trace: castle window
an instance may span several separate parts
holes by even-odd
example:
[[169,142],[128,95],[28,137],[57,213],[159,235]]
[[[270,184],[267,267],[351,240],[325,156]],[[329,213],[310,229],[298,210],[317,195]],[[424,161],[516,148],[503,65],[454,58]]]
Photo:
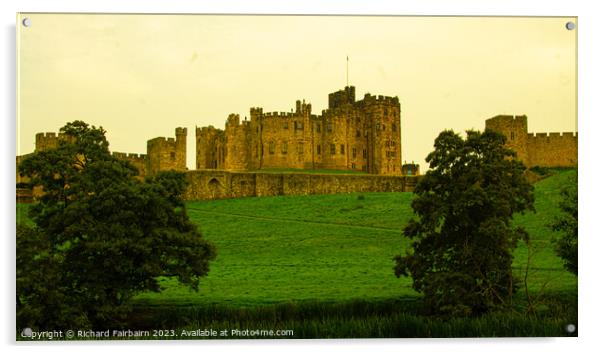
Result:
[[303,142],[299,142],[297,145],[297,153],[300,155],[304,154],[303,153],[304,147]]
[[332,132],[333,128],[333,126],[332,122],[328,122],[330,123],[327,123],[327,132]]
[[376,129],[379,130],[380,128],[380,122],[377,122],[376,125]]
[[316,150],[317,148],[317,155],[320,155],[321,153],[321,145],[317,145]]
[[295,130],[303,130],[303,122],[301,122],[295,121],[294,124]]
[[288,148],[288,142],[283,142],[281,149],[282,154],[287,154]]
[[175,152],[171,152],[170,155],[172,161],[176,160],[175,159]]
[[352,151],[352,157],[355,158],[356,156],[356,148],[353,148]]
[[320,123],[316,123],[316,132],[320,133],[321,131],[321,125]]
[[396,130],[396,124],[393,123],[392,126],[392,131],[395,132]]
[[288,129],[288,121],[285,121],[283,124],[283,129]]
[[361,135],[361,134],[360,130],[356,130],[356,137],[360,137]]
[[382,126],[382,130],[385,131],[386,130],[386,126],[384,123]]
[[384,116],[387,116],[388,115],[388,111],[387,108],[384,108]]
[[346,145],[342,144],[340,146],[340,153],[343,154],[345,153],[345,146]]
[[510,140],[514,140],[514,132],[511,132],[510,136]]
[[352,162],[351,167],[354,171],[356,168],[356,167],[355,163],[353,163]]
[[367,150],[365,149],[363,149],[363,158],[366,159],[367,157]]
[[336,146],[335,144],[331,144],[330,147],[330,154],[332,155],[336,154]]
[[275,150],[275,144],[274,142],[270,142],[269,145],[269,154],[274,154]]

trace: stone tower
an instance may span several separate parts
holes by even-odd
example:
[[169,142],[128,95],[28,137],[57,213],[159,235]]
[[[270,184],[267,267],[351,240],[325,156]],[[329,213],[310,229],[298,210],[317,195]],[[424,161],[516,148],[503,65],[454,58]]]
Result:
[[196,169],[224,169],[225,141],[224,131],[211,126],[208,127],[196,128],[196,144],[197,148],[196,155]]
[[186,171],[186,144],[187,128],[182,128],[180,127],[175,129],[176,139],[170,138],[159,137],[152,139],[147,142],[147,163],[146,170],[148,175],[152,175],[160,171],[170,171],[168,170],[182,171]]
[[528,144],[527,119],[526,115],[515,116],[509,115],[499,115],[486,120],[485,125],[485,129],[489,129],[503,134],[506,138],[506,146],[516,152],[519,160],[523,161],[525,165],[529,165]]
[[225,150],[225,168],[229,170],[247,170],[249,165],[249,122],[245,121],[241,122],[239,114],[230,114],[227,120],[225,130],[226,149]]
[[37,133],[35,136],[35,151],[44,151],[56,148],[58,147],[59,138],[57,134],[53,132],[49,132],[45,133]]

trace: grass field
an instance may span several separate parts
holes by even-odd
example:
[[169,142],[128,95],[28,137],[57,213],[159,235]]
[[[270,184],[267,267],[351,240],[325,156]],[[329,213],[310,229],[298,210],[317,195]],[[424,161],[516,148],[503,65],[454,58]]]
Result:
[[[139,296],[137,301],[149,304],[220,304],[247,305],[268,304],[306,300],[334,301],[365,300],[377,300],[397,298],[415,298],[419,295],[411,289],[411,279],[394,277],[392,256],[404,252],[409,243],[400,232],[412,215],[410,204],[413,195],[409,193],[366,193],[359,194],[248,198],[191,202],[187,204],[190,217],[201,229],[205,237],[217,246],[218,257],[212,264],[210,274],[203,280],[199,293],[191,292],[169,280],[162,281],[166,289],[160,294],[150,293]],[[576,293],[576,278],[562,268],[561,260],[555,255],[551,241],[557,235],[547,227],[559,213],[560,190],[575,171],[563,171],[536,184],[536,212],[516,216],[516,224],[524,226],[529,233],[536,248],[531,269],[531,290],[535,292],[541,289],[551,292]],[[521,274],[527,262],[527,247],[521,243],[515,254],[514,270]]]
[[[255,328],[295,328],[297,338],[428,336],[485,336],[566,335],[561,328],[569,321],[576,324],[577,278],[563,269],[561,260],[554,254],[552,241],[557,235],[548,226],[559,213],[560,191],[576,170],[562,170],[536,184],[536,213],[515,216],[515,224],[524,226],[530,234],[535,250],[529,280],[529,288],[542,304],[536,317],[526,317],[521,309],[525,302],[524,290],[520,288],[516,296],[516,313],[492,315],[457,323],[421,317],[417,313],[418,294],[412,289],[410,278],[396,278],[393,273],[393,256],[404,252],[410,242],[401,236],[403,227],[412,216],[412,193],[373,193],[293,197],[287,196],[190,202],[186,204],[191,219],[198,224],[204,236],[217,246],[217,256],[207,277],[202,279],[199,292],[192,292],[170,279],[162,279],[163,292],[140,294],[134,302],[141,321],[187,328],[206,326],[229,328],[244,326]],[[522,277],[527,260],[527,248],[522,242],[515,253],[514,272]],[[25,206],[19,204],[18,217],[24,215]]]

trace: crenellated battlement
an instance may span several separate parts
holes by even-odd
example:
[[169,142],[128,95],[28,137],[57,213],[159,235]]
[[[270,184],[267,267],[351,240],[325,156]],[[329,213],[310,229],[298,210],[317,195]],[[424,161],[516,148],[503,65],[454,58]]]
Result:
[[517,158],[523,162],[528,167],[538,166],[543,167],[568,167],[577,165],[578,145],[578,137],[577,133],[567,132],[543,132],[527,133],[527,115],[499,115],[486,120],[486,128],[503,134],[506,138],[506,146],[516,152]]
[[146,154],[129,153],[121,152],[112,152],[112,156],[119,159],[128,160],[136,160],[145,161],[147,156]]
[[35,134],[35,151],[42,151],[57,148],[59,143],[59,139],[62,139],[64,136],[64,134],[58,134],[54,132],[43,132]]
[[150,176],[160,171],[170,171],[168,170],[182,171],[186,171],[186,150],[187,128],[177,127],[175,131],[176,138],[171,137],[167,138],[163,137],[158,137],[147,141],[147,154],[146,171]]
[[364,104],[378,104],[395,105],[399,105],[399,98],[396,96],[372,95],[368,93],[366,93],[363,100],[362,100]]
[[215,127],[211,125],[210,126],[204,127],[196,127],[196,136],[206,135],[211,134],[218,134],[223,133],[223,130]]
[[147,144],[152,145],[163,145],[167,144],[171,145],[175,145],[176,141],[176,139],[172,137],[166,138],[168,137],[157,137],[147,141]]
[[58,135],[54,132],[41,132],[36,134],[36,139],[39,138],[56,138],[57,136]]
[[527,134],[528,138],[564,138],[564,139],[568,138],[575,139],[573,138],[578,138],[578,133],[576,132],[548,132],[544,133],[540,132],[541,133],[529,133]]
[[289,118],[298,116],[298,115],[291,112],[268,112],[264,114],[264,117],[269,118]]
[[226,123],[226,127],[231,126],[236,126],[240,125],[240,116],[237,114],[230,114],[227,119]]

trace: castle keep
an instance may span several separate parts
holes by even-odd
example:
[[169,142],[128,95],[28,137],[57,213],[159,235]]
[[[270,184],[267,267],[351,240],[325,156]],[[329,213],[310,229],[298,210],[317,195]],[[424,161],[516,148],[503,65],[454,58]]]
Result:
[[196,169],[209,169],[243,171],[267,169],[327,169],[364,171],[372,174],[387,175],[401,175],[401,150],[400,105],[398,97],[376,96],[366,94],[362,100],[356,101],[355,94],[355,87],[349,85],[342,90],[329,94],[329,106],[318,115],[312,113],[312,105],[298,99],[294,112],[264,112],[262,108],[250,108],[250,120],[241,120],[239,115],[231,114],[227,119],[224,130],[208,127],[196,128]]
[[506,145],[511,149],[515,151],[518,159],[522,161],[527,167],[572,167],[577,166],[578,158],[578,137],[577,133],[568,132],[560,133],[527,133],[527,116],[499,115],[486,120],[486,129],[490,129],[502,133],[506,138]]

